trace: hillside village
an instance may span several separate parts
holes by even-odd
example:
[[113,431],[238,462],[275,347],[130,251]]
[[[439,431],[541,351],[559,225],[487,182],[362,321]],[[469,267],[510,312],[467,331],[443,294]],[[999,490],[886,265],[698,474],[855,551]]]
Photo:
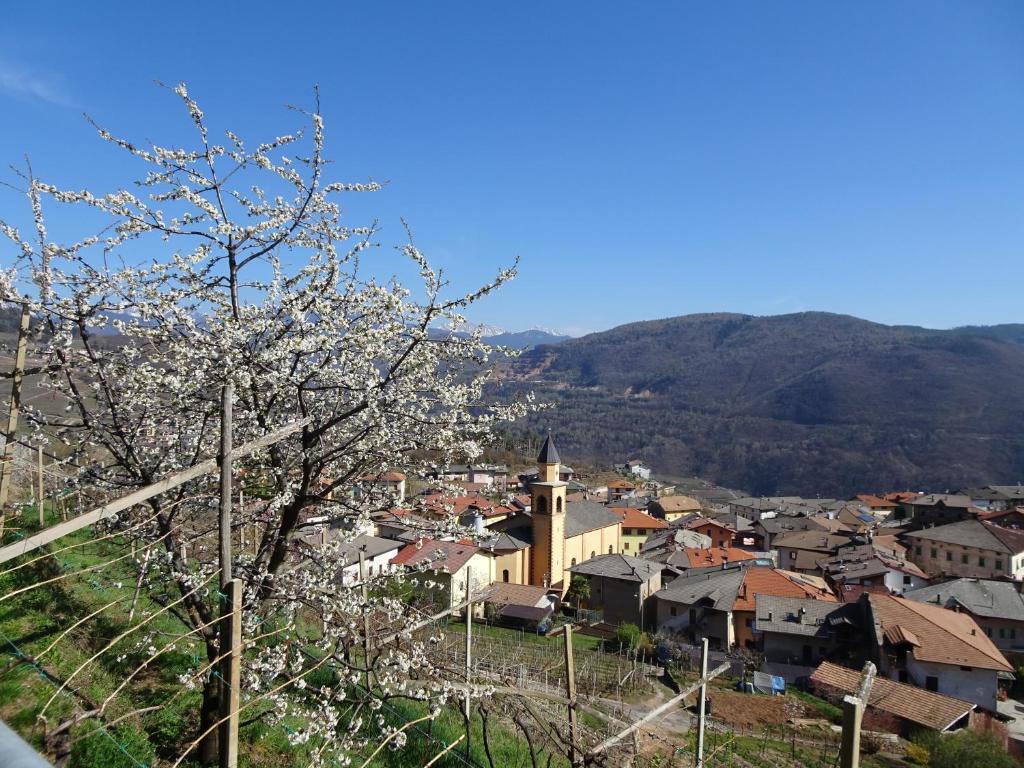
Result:
[[[355,579],[360,551],[372,574],[401,569],[431,572],[418,597],[443,608],[458,604],[468,584],[487,596],[477,615],[493,624],[541,634],[558,632],[565,623],[608,637],[622,625],[635,625],[648,635],[662,657],[707,639],[712,649],[754,665],[756,670],[831,699],[854,691],[864,662],[875,662],[880,676],[871,707],[883,729],[904,734],[921,728],[942,732],[971,728],[1020,733],[1007,701],[1024,655],[1024,486],[991,486],[941,494],[898,491],[859,494],[849,499],[758,497],[696,481],[673,485],[656,481],[642,461],[628,460],[614,467],[615,479],[592,485],[566,464],[549,434],[533,467],[515,475],[503,464],[445,466],[416,483],[422,490],[409,494],[412,479],[397,471],[362,478],[363,492],[386,492],[398,503],[377,515],[360,537],[342,547]],[[443,519],[470,528],[476,535],[431,536]]]

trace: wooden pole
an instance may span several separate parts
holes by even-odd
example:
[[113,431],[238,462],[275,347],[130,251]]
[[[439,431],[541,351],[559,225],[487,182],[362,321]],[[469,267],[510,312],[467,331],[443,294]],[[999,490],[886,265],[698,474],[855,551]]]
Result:
[[359,551],[359,569],[363,607],[363,637],[364,653],[365,687],[369,696],[370,688],[370,650],[371,646],[370,637],[369,596],[367,570],[364,551]]
[[580,755],[577,748],[579,740],[576,704],[576,692],[575,669],[572,639],[573,629],[568,623],[565,627],[564,640],[566,675],[566,692],[568,699],[568,712],[570,731],[569,759],[572,766],[580,765]]
[[232,404],[233,386],[229,383],[222,387],[220,447],[218,458],[220,469],[219,545],[221,574],[220,579],[223,588],[232,580],[232,556],[231,525],[232,497],[232,466],[231,455],[233,438],[232,427]]
[[[192,480],[213,473],[218,467],[218,459],[209,459],[165,479],[107,503],[72,520],[52,526],[40,533],[5,547],[0,547],[0,564],[44,546],[55,540],[100,521],[167,491],[180,486]],[[310,418],[305,418],[245,444],[232,451],[232,459],[245,456],[279,441],[298,431],[310,422]]]
[[876,672],[875,665],[871,662],[867,662],[864,667],[856,696],[850,695],[844,695],[841,745],[839,759],[840,768],[859,768],[860,748],[860,734],[864,709],[869,700],[870,692]]
[[4,524],[3,506],[7,503],[9,495],[13,470],[14,447],[18,424],[21,398],[21,391],[24,375],[30,316],[28,304],[24,304],[22,308],[14,369],[13,373],[9,412],[3,455],[0,459],[0,536],[3,532]]
[[219,768],[236,768],[238,763],[239,698],[240,680],[240,663],[242,648],[242,609],[243,599],[242,580],[233,579],[222,588],[223,597],[220,631],[221,649],[227,648],[231,651],[221,659],[220,666],[221,688],[220,717],[223,721],[219,726]]
[[45,526],[44,505],[44,489],[43,448],[41,444],[37,446],[38,468],[37,466],[38,476],[37,510],[40,527]]
[[240,673],[242,589],[241,580],[232,578],[232,536],[231,531],[232,493],[232,386],[229,382],[222,389],[220,448],[217,460],[220,468],[219,546],[221,596],[221,615],[219,631],[219,646],[223,654],[219,665],[220,689],[220,720],[218,738],[219,768],[238,768],[238,717]]
[[[465,672],[467,688],[464,701],[464,714],[467,720],[467,729],[469,721],[471,708],[471,696],[469,687],[471,683],[471,641],[473,604],[471,598],[471,571],[467,567],[465,590],[466,611],[465,616]],[[467,739],[469,738],[467,730]]]
[[704,762],[703,758],[704,750],[705,726],[706,681],[708,669],[708,640],[705,636],[702,640],[701,657],[701,669],[700,673],[702,682],[699,688],[698,701],[698,723],[697,740],[695,764],[696,768],[703,768]]

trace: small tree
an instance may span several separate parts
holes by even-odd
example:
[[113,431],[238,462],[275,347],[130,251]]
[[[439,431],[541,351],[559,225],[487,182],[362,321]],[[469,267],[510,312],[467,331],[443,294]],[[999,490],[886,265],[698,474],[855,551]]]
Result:
[[571,577],[569,589],[567,591],[566,596],[570,601],[574,601],[577,612],[580,610],[581,603],[589,601],[591,593],[590,581],[584,576],[576,574]]
[[639,627],[635,624],[627,622],[619,625],[616,629],[615,636],[616,641],[620,649],[633,650],[639,645],[642,633]]
[[[31,356],[42,361],[43,384],[67,406],[63,414],[24,409],[40,440],[60,440],[81,490],[119,497],[217,454],[220,388],[233,384],[235,444],[256,438],[302,416],[310,420],[296,436],[248,458],[237,468],[261,488],[260,498],[234,510],[232,529],[257,541],[235,552],[233,574],[244,581],[244,637],[274,637],[248,649],[243,666],[243,719],[300,717],[307,724],[292,741],[315,741],[314,762],[339,760],[360,750],[367,731],[389,737],[388,727],[360,728],[390,696],[421,698],[435,705],[456,694],[433,670],[427,647],[401,631],[412,621],[409,604],[384,589],[366,606],[358,589],[342,589],[338,542],[321,546],[319,532],[326,525],[352,538],[372,513],[394,503],[386,493],[349,493],[360,476],[394,467],[424,470],[428,462],[477,457],[495,426],[522,414],[523,406],[490,402],[484,389],[493,352],[466,323],[462,311],[515,275],[512,267],[475,291],[455,295],[408,236],[396,253],[420,275],[412,289],[387,276],[374,224],[350,225],[342,219],[341,196],[379,191],[376,182],[347,183],[327,180],[324,125],[319,109],[298,110],[307,128],[253,145],[227,130],[222,144],[215,141],[200,108],[182,84],[173,89],[195,129],[195,142],[187,148],[135,143],[96,126],[102,139],[127,153],[146,169],[139,181],[110,192],[62,189],[24,171],[30,236],[7,218],[0,226],[12,246],[0,261],[15,267],[0,278],[0,301],[28,302],[39,330]],[[218,681],[208,670],[217,658],[216,483],[206,478],[157,497],[121,515],[110,524],[154,556],[139,557],[142,584],[155,595],[176,594],[175,613],[205,648],[205,662],[181,680],[203,686],[198,757],[207,764],[215,759]],[[396,638],[369,658],[372,693],[354,688],[366,671],[347,651],[362,647],[362,615]],[[45,214],[53,204],[87,209],[83,217],[55,219],[95,225],[86,236],[54,237]],[[338,687],[309,688],[304,676],[325,663],[349,665]],[[142,648],[166,642],[142,626]]]

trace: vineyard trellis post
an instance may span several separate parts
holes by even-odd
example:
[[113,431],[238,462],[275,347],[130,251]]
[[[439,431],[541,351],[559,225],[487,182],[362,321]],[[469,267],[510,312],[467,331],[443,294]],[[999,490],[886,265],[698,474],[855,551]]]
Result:
[[702,638],[700,678],[702,682],[699,689],[697,707],[698,726],[695,762],[696,768],[703,768],[704,762],[703,758],[704,752],[706,693],[706,682],[708,671],[708,638]]
[[37,466],[38,476],[37,509],[40,528],[45,526],[44,503],[45,496],[44,479],[44,468],[43,463],[44,459],[43,452],[43,447],[41,443],[37,448],[38,468]]
[[233,386],[229,383],[222,388],[220,444],[218,459],[220,470],[219,538],[221,611],[219,633],[219,646],[222,657],[220,665],[220,723],[218,738],[220,768],[236,768],[238,760],[239,703],[241,640],[242,580],[232,578],[232,534],[231,523],[232,501],[232,445],[233,441],[232,418],[232,406]]
[[[466,612],[465,617],[465,675],[467,688],[464,700],[464,713],[467,720],[467,729],[471,710],[471,665],[472,661],[471,646],[472,615],[473,605],[471,594],[471,569],[467,569],[465,589]],[[469,738],[467,731],[467,739]]]
[[876,671],[875,665],[869,661],[864,666],[856,695],[846,695],[843,699],[842,739],[839,760],[840,768],[858,768],[860,755],[860,735],[863,713],[868,701]]
[[572,640],[573,629],[568,623],[565,627],[564,636],[566,675],[566,691],[568,699],[568,712],[570,731],[569,755],[571,766],[579,765],[579,756],[576,745],[579,739],[576,706],[576,692],[575,669]]

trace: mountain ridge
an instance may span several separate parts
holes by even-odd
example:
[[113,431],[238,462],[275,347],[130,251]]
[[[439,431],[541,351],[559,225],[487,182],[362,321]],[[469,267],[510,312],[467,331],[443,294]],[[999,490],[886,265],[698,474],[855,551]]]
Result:
[[589,460],[616,461],[637,455],[670,474],[695,474],[756,493],[849,493],[898,487],[928,487],[934,489],[985,482],[1015,482],[1024,472],[1024,400],[1019,383],[1024,377],[1024,328],[1008,325],[943,330],[880,324],[846,315],[808,312],[773,316],[708,313],[632,323],[551,346],[536,346],[511,363],[506,375],[512,389],[530,388],[559,407],[534,418],[535,424],[557,430],[563,451]]

